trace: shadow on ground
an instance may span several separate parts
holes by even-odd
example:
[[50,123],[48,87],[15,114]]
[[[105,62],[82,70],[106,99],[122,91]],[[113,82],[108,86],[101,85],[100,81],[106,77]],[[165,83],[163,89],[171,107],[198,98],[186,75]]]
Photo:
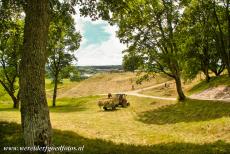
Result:
[[142,112],[138,114],[138,116],[137,120],[138,120],[144,123],[151,124],[157,124],[161,125],[166,124],[172,124],[182,122],[187,122],[204,121],[211,120],[223,117],[229,117],[230,115],[230,103],[224,102],[205,101],[201,100],[192,100],[188,99],[183,103],[179,103],[171,105],[164,106],[156,109]]
[[57,99],[56,107],[51,107],[50,105],[50,111],[53,112],[61,113],[72,112],[77,112],[84,111],[88,109],[87,103],[93,100],[92,99],[92,98],[97,99],[99,98],[95,96],[90,96],[88,97],[71,98],[61,98]]
[[55,107],[51,107],[49,108],[51,112],[63,113],[70,112],[76,112],[83,111],[87,110],[87,106],[86,108],[84,104],[86,102],[80,102],[82,103],[78,103],[71,105],[58,105]]
[[16,112],[21,110],[17,109],[12,108],[14,107],[6,107],[4,108],[0,108],[0,112],[3,111],[11,112],[15,112],[16,110]]
[[[160,144],[149,146],[142,146],[122,144],[116,144],[112,142],[99,139],[91,139],[83,137],[75,133],[70,131],[66,131],[54,130],[54,134],[53,141],[54,146],[61,146],[59,145],[68,146],[73,146],[77,147],[85,145],[83,151],[74,152],[72,153],[94,154],[149,154],[153,153],[154,154],[210,154],[227,154],[230,150],[230,144],[220,141],[210,144],[202,144],[204,145],[185,143],[170,143]],[[0,152],[1,154],[6,153],[19,153],[19,151],[3,151],[4,147],[8,147],[11,146],[16,147],[23,146],[23,142],[20,125],[16,124],[17,123],[0,122]],[[67,153],[66,151],[61,153]],[[23,153],[28,153],[27,151]],[[54,152],[57,153],[59,152]]]

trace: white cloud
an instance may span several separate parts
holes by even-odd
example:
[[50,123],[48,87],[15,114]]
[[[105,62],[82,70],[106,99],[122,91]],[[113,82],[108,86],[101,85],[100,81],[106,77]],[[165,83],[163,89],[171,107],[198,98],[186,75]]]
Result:
[[80,48],[77,52],[76,55],[78,59],[78,65],[120,65],[122,62],[122,52],[125,48],[125,46],[119,42],[118,38],[117,38],[113,35],[111,35],[110,39],[107,41],[106,41],[99,45],[95,44],[90,45],[84,48]]
[[[81,66],[84,65],[120,65],[122,62],[122,52],[125,48],[125,45],[120,43],[118,37],[117,39],[115,31],[117,30],[117,27],[106,24],[107,25],[105,31],[112,35],[110,37],[107,41],[105,41],[99,44],[88,44],[86,47],[85,45],[80,47],[80,49],[76,52],[76,56],[78,59],[77,65]],[[76,24],[76,28],[79,30],[81,34],[84,34],[85,29],[84,28],[84,23],[89,22],[96,24],[106,23],[107,22],[101,20],[93,21],[92,22],[90,18],[79,17],[79,15],[75,15],[77,16],[74,16]],[[87,39],[83,35],[83,39],[81,43],[82,44],[87,43]]]

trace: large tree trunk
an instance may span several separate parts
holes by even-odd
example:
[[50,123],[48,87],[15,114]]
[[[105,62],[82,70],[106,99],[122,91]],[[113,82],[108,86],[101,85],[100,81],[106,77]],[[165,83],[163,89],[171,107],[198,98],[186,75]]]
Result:
[[48,34],[49,22],[49,18],[48,14],[49,8],[49,0],[26,0],[25,12],[26,14],[24,32],[24,41],[23,48],[21,56],[22,57],[20,67],[20,88],[21,110],[21,120],[23,131],[23,135],[25,143],[25,146],[32,146],[36,145],[43,146],[49,146],[51,143],[51,137],[52,131],[49,114],[49,111],[46,98],[45,87],[45,75],[46,51]]

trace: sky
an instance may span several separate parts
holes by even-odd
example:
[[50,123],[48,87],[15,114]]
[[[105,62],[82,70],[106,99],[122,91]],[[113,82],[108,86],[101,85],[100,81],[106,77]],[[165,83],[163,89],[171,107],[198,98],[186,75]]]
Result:
[[120,43],[119,39],[116,37],[116,33],[117,27],[113,26],[111,26],[105,21],[99,20],[95,21],[91,21],[91,19],[90,18],[80,17],[78,13],[77,15],[74,16],[76,27],[77,30],[80,31],[81,35],[82,35],[82,39],[80,47],[77,51],[76,54],[77,60],[78,58],[77,64],[78,66],[103,65],[121,65],[122,63],[122,52],[125,48],[125,45]]

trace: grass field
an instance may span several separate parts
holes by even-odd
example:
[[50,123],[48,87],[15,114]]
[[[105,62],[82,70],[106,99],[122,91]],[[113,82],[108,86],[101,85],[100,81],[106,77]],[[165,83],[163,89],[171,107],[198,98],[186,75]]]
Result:
[[[52,125],[54,129],[54,145],[85,145],[86,154],[94,151],[94,153],[112,153],[117,150],[123,153],[127,153],[131,152],[138,153],[147,153],[149,152],[164,153],[227,153],[230,149],[230,104],[228,103],[187,100],[184,104],[171,101],[165,101],[134,97],[127,97],[131,103],[131,107],[118,109],[114,111],[105,112],[99,109],[96,103],[102,96],[88,96],[90,97],[70,98],[63,98],[58,100],[56,108],[50,108]],[[1,114],[0,121],[8,121],[0,125],[2,142],[1,146],[9,144],[17,145],[21,145],[20,128],[18,125],[20,122],[20,115],[19,111],[12,109],[10,104],[0,104],[0,110]],[[9,127],[9,130],[4,129],[4,127]],[[15,122],[18,124],[12,123],[8,122]]]
[[[46,80],[46,89],[47,89],[51,120],[54,131],[53,142],[54,146],[66,145],[67,146],[80,146],[84,145],[84,151],[77,153],[98,154],[105,153],[109,154],[116,153],[135,153],[139,154],[143,153],[170,154],[228,154],[230,150],[230,103],[194,100],[188,99],[183,103],[172,101],[166,101],[140,97],[128,96],[128,100],[132,105],[127,108],[119,108],[114,111],[104,111],[97,106],[97,101],[107,96],[91,96],[96,93],[111,92],[124,88],[121,90],[130,90],[130,81],[133,80],[134,74],[127,74],[126,79],[124,73],[120,73],[115,75],[109,74],[100,74],[82,82],[70,82],[66,79],[63,85],[59,85],[59,93],[63,94],[57,101],[57,107],[51,107],[51,102],[52,86],[50,80]],[[12,103],[7,95],[0,89],[1,94],[0,101],[0,146],[2,150],[4,146],[23,146],[23,142],[20,124],[20,112],[16,109],[12,109]],[[224,75],[221,79],[212,78],[210,84],[194,82],[186,85],[187,93],[193,93],[201,91],[209,87],[223,84],[228,85],[229,81]],[[166,78],[161,79],[157,77],[150,82],[139,85],[135,88],[145,87],[169,80]],[[174,96],[174,93],[163,89],[156,89],[154,95],[170,97]],[[104,83],[104,86],[98,86],[98,91],[95,92],[95,88],[99,85]],[[88,96],[78,96],[80,92]],[[117,84],[125,87],[116,87]],[[0,151],[2,154],[6,151]],[[168,93],[172,95],[164,95]]]

